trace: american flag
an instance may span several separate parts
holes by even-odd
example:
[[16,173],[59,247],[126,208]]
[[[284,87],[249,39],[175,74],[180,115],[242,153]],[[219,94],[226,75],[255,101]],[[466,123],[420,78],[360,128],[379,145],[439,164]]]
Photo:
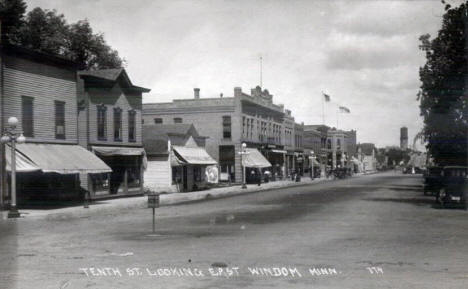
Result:
[[330,96],[322,92],[323,96],[324,96],[324,100],[327,102],[330,102]]
[[341,106],[339,108],[341,113],[350,113],[350,111],[347,107]]

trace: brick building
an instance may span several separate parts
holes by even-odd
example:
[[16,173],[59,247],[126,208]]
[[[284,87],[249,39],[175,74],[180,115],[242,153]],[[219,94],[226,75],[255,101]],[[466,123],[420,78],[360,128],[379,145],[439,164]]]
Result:
[[251,94],[244,93],[240,87],[234,88],[234,97],[200,98],[200,89],[194,88],[194,99],[173,100],[169,103],[151,103],[143,105],[143,120],[145,124],[156,123],[170,124],[175,123],[192,123],[201,135],[209,136],[206,142],[206,150],[219,163],[222,173],[228,173],[232,180],[242,181],[240,154],[242,143],[246,143],[248,148],[259,150],[272,165],[271,171],[273,176],[282,177],[289,174],[294,167],[296,162],[295,151],[301,152],[301,148],[296,148],[295,139],[295,123],[290,111],[284,109],[283,105],[273,104],[273,97],[267,90],[263,90],[258,86],[251,90]]
[[339,130],[335,128],[331,128],[325,125],[306,125],[304,128],[304,147],[313,151],[322,165],[326,165],[332,168],[336,168],[338,165],[342,167],[348,166],[352,157],[356,155],[356,131],[354,130],[347,131]]

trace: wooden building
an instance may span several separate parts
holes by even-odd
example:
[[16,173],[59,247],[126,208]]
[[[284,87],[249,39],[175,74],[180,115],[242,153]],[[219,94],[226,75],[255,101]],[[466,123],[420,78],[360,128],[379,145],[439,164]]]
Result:
[[209,171],[215,174],[219,171],[217,168],[217,163],[205,150],[205,142],[207,137],[200,136],[195,128],[192,124],[155,124],[143,126],[143,142],[145,150],[148,156],[148,165],[145,174],[145,186],[154,191],[161,192],[187,192],[207,188],[209,182],[216,182],[217,178],[216,174],[212,180],[209,176]]
[[[0,126],[2,133],[7,125],[7,118],[16,117],[19,121],[16,131],[23,133],[26,138],[26,143],[16,146],[17,164],[17,194],[20,205],[22,199],[39,199],[80,197],[79,182],[79,174],[102,172],[109,172],[110,168],[98,158],[78,145],[77,92],[77,73],[76,64],[61,57],[40,53],[19,47],[5,44],[1,47],[1,71],[0,75],[1,95],[1,109]],[[8,198],[9,161],[11,153],[9,145],[1,145],[1,163],[0,161],[2,184],[2,202]]]
[[133,85],[124,69],[106,69],[94,71],[79,71],[78,112],[78,141],[81,146],[93,152],[112,169],[111,173],[94,174],[81,176],[81,182],[83,187],[90,192],[92,198],[111,197],[138,194],[143,193],[143,172],[146,162],[146,158],[142,143],[141,125],[142,121],[142,94],[151,91],[149,89]]

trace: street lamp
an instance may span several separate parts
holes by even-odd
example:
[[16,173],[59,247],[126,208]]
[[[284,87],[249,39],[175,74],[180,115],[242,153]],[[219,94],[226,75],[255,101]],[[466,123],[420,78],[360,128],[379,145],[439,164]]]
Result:
[[312,159],[311,164],[311,178],[313,181],[314,177],[314,164],[315,158],[314,151],[311,151],[311,161]]
[[16,202],[16,143],[20,144],[25,142],[26,140],[22,133],[23,132],[15,132],[19,120],[15,117],[10,117],[8,120],[8,126],[5,130],[0,140],[4,144],[11,143],[11,202],[10,209],[8,214],[8,218],[17,218],[21,216],[17,209]]
[[241,151],[239,152],[241,161],[242,169],[242,189],[246,189],[247,188],[246,183],[246,174],[245,167],[243,163],[243,155],[249,154],[246,151],[246,147],[247,147],[246,143],[242,143],[241,147]]

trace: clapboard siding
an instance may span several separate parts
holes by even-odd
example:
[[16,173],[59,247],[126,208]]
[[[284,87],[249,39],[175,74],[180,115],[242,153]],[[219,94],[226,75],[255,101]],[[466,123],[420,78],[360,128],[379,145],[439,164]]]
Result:
[[[98,144],[120,146],[142,146],[141,121],[142,116],[141,109],[141,105],[142,99],[141,95],[128,95],[123,92],[118,83],[110,90],[102,89],[91,89],[86,92],[89,100],[89,142],[92,144]],[[98,140],[97,135],[97,105],[105,105],[107,108],[107,140]],[[122,109],[122,141],[114,141],[114,108],[118,108]],[[135,111],[136,138],[136,142],[129,142],[128,133],[128,113],[131,109]]]
[[163,157],[155,157],[149,156],[148,161],[147,168],[144,173],[145,186],[151,189],[157,190],[161,188],[167,188],[171,187],[172,181],[172,176],[171,178],[172,171],[169,159],[167,156]]
[[32,74],[45,76],[47,77],[71,81],[75,81],[76,77],[76,71],[74,67],[60,65],[56,65],[46,64],[46,61],[37,62],[30,59],[23,58],[17,57],[10,55],[5,55],[5,67],[10,68],[20,71]]
[[[65,126],[66,142],[77,143],[77,124],[76,83],[73,79],[71,80],[66,76],[59,78],[34,73],[26,72],[23,66],[21,70],[14,68],[15,62],[4,69],[5,118],[12,116],[18,117],[19,121],[18,129],[22,129],[21,124],[22,115],[21,104],[22,95],[34,98],[33,104],[34,124],[34,137],[26,140],[39,140],[43,142],[56,142],[55,133],[55,100],[65,102]],[[21,65],[39,66],[48,71],[48,65],[36,63],[29,61],[22,61]],[[69,75],[70,71],[63,69],[64,75]],[[56,74],[58,68],[54,68]],[[38,67],[37,71],[42,70]]]

